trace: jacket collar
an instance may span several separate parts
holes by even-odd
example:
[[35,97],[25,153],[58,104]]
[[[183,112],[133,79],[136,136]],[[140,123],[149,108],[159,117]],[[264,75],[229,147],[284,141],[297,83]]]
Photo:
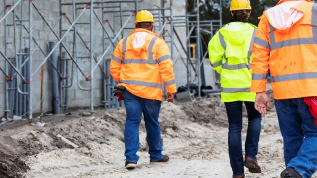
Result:
[[157,37],[161,39],[164,39],[162,37],[155,33],[151,31],[141,28],[137,28],[133,30],[130,35],[131,35],[137,32],[146,32]]
[[295,1],[304,1],[311,2],[311,0],[281,0],[276,4],[278,5],[284,2]]

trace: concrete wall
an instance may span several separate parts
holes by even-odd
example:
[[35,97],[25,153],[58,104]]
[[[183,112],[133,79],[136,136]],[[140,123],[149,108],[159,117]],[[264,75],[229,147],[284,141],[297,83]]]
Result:
[[[90,88],[90,82],[86,80],[80,73],[77,81],[77,73],[76,66],[74,72],[72,76],[73,80],[73,85],[69,88],[68,95],[68,101],[69,107],[86,107],[90,106],[90,92],[86,91],[80,90],[78,84],[84,87]],[[59,5],[59,0],[34,0],[33,2],[51,26],[54,26],[54,31],[59,35],[59,20],[60,16]],[[58,42],[58,41],[41,18],[39,14],[33,8],[33,36],[43,49],[48,53],[48,42]],[[44,83],[44,111],[50,112],[52,109],[52,83],[51,78],[52,69],[49,63],[45,62]],[[103,98],[103,75],[98,67],[94,73],[94,105],[97,106],[101,105]],[[9,27],[8,36],[8,44],[4,44],[4,22],[0,22],[0,51],[4,52],[4,46],[7,45],[8,49],[7,57],[14,57],[15,53],[13,44],[14,40],[14,36],[13,27]],[[98,60],[104,51],[102,44],[102,28],[96,18],[94,18],[94,54]],[[32,106],[34,113],[39,112],[40,96],[40,69],[34,76],[32,85],[33,89]],[[186,85],[186,70],[184,65],[180,60],[175,66],[176,80],[177,86]],[[5,103],[5,77],[1,72],[0,77],[0,116],[4,115]],[[173,0],[173,15],[185,15],[185,0]],[[138,10],[142,9],[155,8],[161,6],[161,0],[145,0],[139,3]],[[33,72],[38,68],[45,57],[38,48],[33,54]],[[90,75],[90,63],[89,59],[78,59],[78,64],[87,77]],[[122,27],[118,17],[114,17],[114,14],[106,14],[105,18],[113,25],[116,32]],[[87,43],[89,40],[89,25],[77,25],[78,31]],[[70,32],[65,38],[63,42],[69,51],[73,52],[73,32]],[[72,9],[71,6],[63,6],[62,11],[66,13],[70,20],[73,21]],[[78,42],[78,53],[84,56],[89,54],[82,43]],[[28,8],[28,1],[23,2],[24,10],[22,19],[29,19]],[[23,29],[22,45],[22,49],[28,47],[27,33]],[[89,10],[88,8],[78,22],[89,22]],[[178,28],[177,30],[182,40],[186,38],[186,29]],[[62,29],[67,29],[71,26],[62,16]],[[133,4],[123,4],[122,9],[129,10],[134,10]],[[3,17],[4,11],[4,4],[2,0],[0,3],[0,16]],[[128,36],[132,29],[125,29],[119,39],[124,36]],[[126,26],[130,28],[134,28],[134,16]],[[4,59],[0,57],[0,66],[3,70],[5,67]],[[14,10],[21,19],[20,10],[21,4]],[[108,59],[111,56],[113,49],[110,49],[106,56]],[[8,23],[12,23],[13,15],[8,16]],[[101,19],[101,10],[96,9],[97,14]],[[13,5],[13,0],[7,0],[7,4]],[[168,0],[165,4],[166,8],[170,5],[170,1]],[[57,55],[60,55],[60,49],[56,48]],[[77,2],[87,2],[87,0],[77,0]],[[95,7],[101,7],[101,4],[94,4]],[[83,10],[78,8],[77,12],[78,14]],[[71,0],[64,0],[61,2],[71,2]],[[123,24],[128,17],[124,16]],[[167,25],[165,29],[171,29]],[[16,41],[19,43],[19,36]],[[173,55],[176,56],[175,49]],[[127,11],[126,15],[131,14]],[[25,23],[27,28],[30,27]],[[109,28],[107,27],[108,32],[110,32]],[[107,4],[110,6],[115,4]],[[104,47],[108,47],[109,43]],[[179,50],[181,48],[178,43]],[[31,47],[34,49],[35,45]],[[71,67],[68,69],[71,71]]]

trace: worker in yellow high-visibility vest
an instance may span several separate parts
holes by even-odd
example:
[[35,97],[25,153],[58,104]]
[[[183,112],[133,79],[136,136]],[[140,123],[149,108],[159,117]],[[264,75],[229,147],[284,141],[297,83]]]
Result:
[[[220,74],[221,92],[221,101],[225,103],[229,124],[228,142],[230,162],[233,173],[233,178],[244,178],[244,166],[248,168],[250,173],[260,173],[261,169],[257,162],[258,145],[261,128],[261,114],[254,108],[255,93],[250,91],[251,87],[251,76],[252,46],[256,30],[255,26],[247,22],[250,16],[251,10],[250,0],[232,0],[230,6],[232,21],[220,29],[214,36],[208,44],[210,61],[213,68]],[[245,159],[243,159],[241,135],[242,125],[242,108],[243,102],[246,107],[248,115],[248,128],[245,145]]]

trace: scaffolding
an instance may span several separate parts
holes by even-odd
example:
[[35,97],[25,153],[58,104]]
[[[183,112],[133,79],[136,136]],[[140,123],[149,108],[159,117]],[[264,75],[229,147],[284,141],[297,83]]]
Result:
[[[11,118],[15,116],[33,118],[33,113],[40,107],[40,117],[45,112],[43,108],[43,90],[45,65],[49,67],[52,83],[53,113],[62,113],[69,108],[69,90],[77,85],[77,90],[82,90],[89,99],[90,112],[94,114],[94,97],[96,90],[102,90],[102,102],[98,104],[110,109],[122,106],[112,94],[116,82],[110,77],[109,68],[112,52],[119,40],[128,35],[136,27],[132,26],[135,14],[139,9],[139,0],[119,0],[115,1],[105,0],[59,0],[59,7],[58,18],[50,19],[38,7],[37,1],[27,0],[4,0],[4,6],[3,15],[0,20],[4,27],[4,50],[0,50],[0,58],[5,59],[4,66],[0,66],[0,71],[5,75],[5,118]],[[199,88],[199,96],[201,96],[201,85],[205,85],[204,73],[202,68],[203,60],[207,56],[207,51],[203,51],[202,45],[207,45],[201,38],[201,32],[213,36],[213,31],[221,26],[221,20],[199,21],[199,11],[195,14],[178,16],[174,15],[173,0],[168,1],[162,0],[160,6],[146,9],[152,12],[155,20],[154,32],[162,36],[170,47],[171,55],[175,65],[181,59],[187,76],[187,84],[196,82]],[[46,30],[43,34],[38,30],[34,33],[36,24],[33,20],[35,16],[38,24],[40,20]],[[34,89],[41,83],[40,101],[33,104],[35,96]],[[177,30],[180,26],[185,28],[187,33],[186,40],[182,39]],[[196,42],[195,56],[192,56],[190,45]],[[95,37],[98,29],[101,35],[100,39]],[[40,81],[37,76],[42,77]],[[50,41],[48,45],[44,43]],[[96,85],[101,86],[96,89]],[[196,20],[192,21],[193,16]]]

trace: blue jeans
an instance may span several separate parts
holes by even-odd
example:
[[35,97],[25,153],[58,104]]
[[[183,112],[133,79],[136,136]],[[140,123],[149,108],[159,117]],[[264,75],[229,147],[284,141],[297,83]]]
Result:
[[162,151],[163,149],[161,143],[161,137],[160,126],[158,120],[160,110],[161,106],[161,101],[145,99],[139,97],[132,94],[125,89],[122,94],[124,98],[124,102],[126,109],[126,121],[124,135],[125,145],[126,151],[125,149],[126,162],[133,162],[137,163],[140,157],[136,154],[139,149],[139,125],[141,121],[141,117],[143,112],[147,136],[147,142],[149,146],[150,161],[155,161],[159,160],[163,158]]
[[317,169],[317,127],[314,126],[315,119],[310,112],[308,107],[302,98],[295,99],[275,100],[275,104],[278,116],[279,124],[284,143],[284,156],[286,167],[292,167],[304,178],[310,178],[314,174]]
[[[229,148],[229,154],[231,167],[234,175],[240,175],[244,174],[244,169],[243,162],[244,162],[242,150],[242,142],[241,135],[243,119],[242,114],[242,107],[243,101],[237,101],[235,102],[225,102],[225,103],[229,124],[228,142]],[[254,107],[254,102],[244,102],[247,110],[248,116],[248,126],[246,139],[245,144],[245,156],[257,160],[256,156],[258,152],[258,144],[260,136],[261,126],[261,115]]]

